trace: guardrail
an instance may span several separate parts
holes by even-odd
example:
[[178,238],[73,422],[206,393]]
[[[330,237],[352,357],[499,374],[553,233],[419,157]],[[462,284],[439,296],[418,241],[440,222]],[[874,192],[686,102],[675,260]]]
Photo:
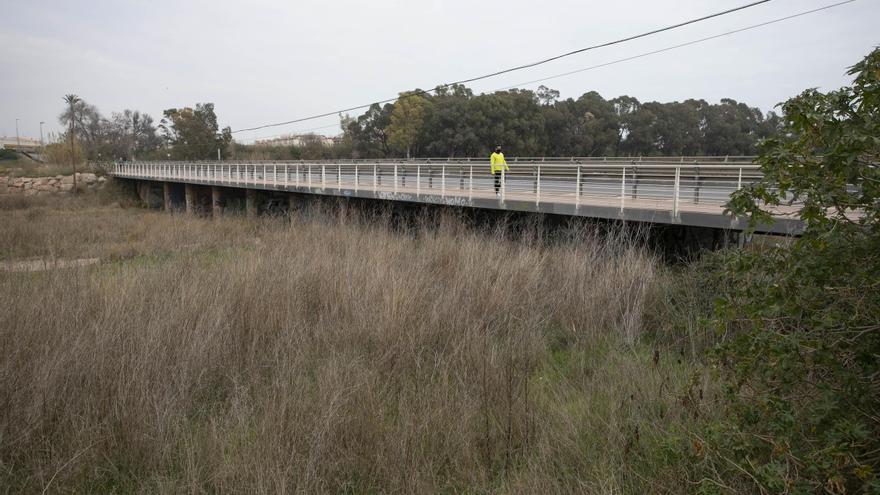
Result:
[[760,168],[748,157],[662,157],[646,159],[594,158],[514,158],[507,160],[510,170],[500,174],[497,187],[486,160],[459,159],[298,161],[270,162],[124,162],[113,165],[113,174],[121,177],[188,182],[198,182],[232,186],[306,190],[317,193],[347,190],[464,197],[495,197],[502,203],[508,200],[575,204],[597,200],[605,204],[619,205],[621,211],[628,207],[642,206],[671,211],[676,218],[680,210],[695,205],[721,207],[734,191],[761,178]]

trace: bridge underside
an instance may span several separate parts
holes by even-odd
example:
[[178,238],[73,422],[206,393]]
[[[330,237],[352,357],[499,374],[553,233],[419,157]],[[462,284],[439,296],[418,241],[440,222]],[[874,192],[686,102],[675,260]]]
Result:
[[[288,209],[290,199],[284,199],[292,193],[320,197],[358,198],[396,203],[435,205],[514,212],[526,212],[653,224],[741,231],[747,228],[747,219],[724,215],[723,208],[715,204],[689,203],[678,208],[676,216],[667,201],[641,198],[636,195],[623,197],[603,197],[583,195],[576,197],[555,197],[551,200],[535,201],[526,194],[507,193],[503,200],[490,191],[439,190],[435,188],[391,187],[378,186],[368,189],[345,187],[314,187],[267,183],[263,184],[230,184],[224,181],[198,180],[151,181],[132,178],[137,184],[138,193],[148,206],[205,214],[219,215],[224,211],[239,211],[250,214]],[[772,225],[761,225],[756,231],[760,233],[783,235],[798,235],[802,229],[800,221],[794,218],[777,217]]]

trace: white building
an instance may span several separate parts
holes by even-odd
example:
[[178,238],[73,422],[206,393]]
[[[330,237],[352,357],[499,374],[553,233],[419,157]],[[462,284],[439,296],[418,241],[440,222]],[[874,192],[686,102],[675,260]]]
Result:
[[325,146],[332,146],[335,142],[337,138],[314,134],[290,134],[266,139],[259,139],[255,141],[255,145],[260,146],[295,146],[300,147],[308,144],[317,142]]
[[4,137],[0,137],[0,148],[7,149],[27,151],[37,151],[40,147],[40,141],[37,139],[22,137],[18,138],[14,137]]

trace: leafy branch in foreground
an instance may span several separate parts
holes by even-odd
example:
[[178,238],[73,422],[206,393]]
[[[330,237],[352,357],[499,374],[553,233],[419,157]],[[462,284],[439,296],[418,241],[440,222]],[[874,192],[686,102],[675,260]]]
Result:
[[729,289],[720,299],[713,323],[730,336],[712,355],[712,364],[727,385],[721,411],[703,427],[703,448],[696,464],[702,492],[713,493],[724,487],[764,493],[880,493],[880,272],[880,231],[877,224],[880,201],[880,119],[880,49],[876,49],[848,72],[855,77],[852,86],[824,94],[812,88],[784,103],[784,134],[761,144],[759,158],[765,178],[734,195],[727,208],[735,214],[749,216],[753,225],[768,219],[770,207],[798,201],[797,215],[805,222],[805,233],[790,246],[755,252],[728,253],[718,274]]

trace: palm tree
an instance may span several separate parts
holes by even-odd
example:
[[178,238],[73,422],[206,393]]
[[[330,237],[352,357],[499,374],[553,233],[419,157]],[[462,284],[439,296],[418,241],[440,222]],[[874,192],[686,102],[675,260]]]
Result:
[[82,100],[75,94],[69,94],[64,97],[64,101],[70,106],[70,136],[71,160],[73,171],[73,190],[74,194],[77,194],[77,190],[76,161],[74,144],[75,122],[75,104]]

